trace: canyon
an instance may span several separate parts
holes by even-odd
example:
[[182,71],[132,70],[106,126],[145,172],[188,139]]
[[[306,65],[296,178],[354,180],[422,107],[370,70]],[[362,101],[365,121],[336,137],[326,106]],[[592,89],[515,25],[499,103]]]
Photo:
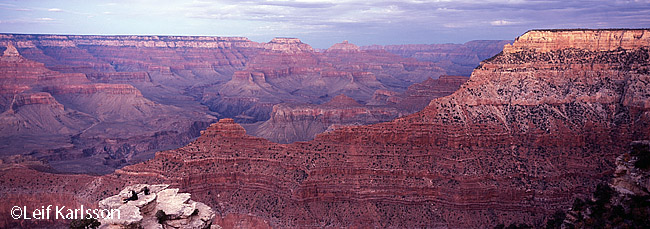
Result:
[[[7,157],[23,156],[27,159],[46,160],[59,172],[74,173],[107,174],[125,165],[132,164],[151,158],[156,151],[176,148],[187,144],[211,123],[221,118],[232,118],[248,127],[251,133],[278,142],[289,142],[311,139],[334,124],[367,124],[385,121],[416,110],[405,112],[367,106],[377,91],[399,94],[405,92],[410,85],[445,74],[446,70],[434,63],[399,56],[383,50],[364,50],[346,41],[319,52],[295,38],[276,38],[267,43],[258,43],[242,37],[152,36],[35,35],[23,34],[0,34],[1,72],[0,100],[1,158],[11,161],[16,159]],[[308,117],[318,127],[305,131],[296,131],[284,138],[274,137],[291,129],[275,132],[272,117],[278,120],[280,115],[272,112],[301,109],[297,104],[319,106],[342,94],[362,103],[355,110],[343,109],[336,111],[346,116],[345,112],[389,112],[379,117],[359,122],[363,117],[325,122],[318,117]],[[422,100],[418,106],[422,107],[429,102]]]
[[[47,163],[16,158],[0,164],[0,190],[4,213],[13,205],[39,206],[43,204],[92,205],[132,184],[166,184],[192,195],[192,199],[209,205],[216,215],[215,223],[281,227],[447,227],[457,228],[490,227],[499,224],[524,223],[540,227],[556,210],[567,209],[575,198],[582,198],[593,192],[599,183],[609,180],[617,167],[616,157],[628,151],[631,142],[650,139],[650,31],[642,29],[583,30],[531,30],[504,47],[503,52],[484,61],[472,72],[471,77],[450,95],[434,99],[420,111],[378,124],[336,126],[308,141],[280,144],[247,134],[246,130],[232,118],[223,118],[200,132],[200,136],[183,147],[156,152],[153,159],[124,167],[104,176],[76,175],[50,173]],[[336,96],[320,106],[338,105],[348,110],[360,106],[359,100],[378,104],[409,104],[402,101],[421,96],[433,79],[399,92],[377,92],[369,97]],[[4,226],[53,223],[9,219],[6,213],[0,219]],[[45,94],[37,94],[32,101],[51,101]],[[345,43],[338,45],[344,53],[356,52]],[[297,53],[305,51],[301,48],[282,50]],[[456,81],[455,77],[447,77],[447,83]],[[275,49],[282,49],[282,45],[272,44]],[[374,79],[381,79],[378,72]]]

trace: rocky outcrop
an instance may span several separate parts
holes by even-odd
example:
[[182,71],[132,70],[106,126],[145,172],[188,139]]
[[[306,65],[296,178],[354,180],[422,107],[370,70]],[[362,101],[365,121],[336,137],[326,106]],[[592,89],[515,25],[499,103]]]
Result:
[[580,29],[572,29],[566,30],[561,29],[557,30],[536,30],[530,31],[517,38],[514,44],[505,46],[503,52],[512,53],[528,50],[545,53],[563,49],[576,49],[600,52],[607,51],[613,51],[619,49],[637,49],[646,47],[650,40],[650,36],[645,29],[629,29],[625,30],[613,29],[594,29],[590,30]]
[[120,211],[121,218],[113,217],[100,218],[101,228],[190,228],[197,229],[210,228],[212,222],[215,215],[211,208],[202,203],[191,200],[189,193],[178,193],[178,189],[168,188],[170,185],[157,185],[137,184],[125,187],[119,194],[107,198],[99,202],[99,209],[105,209],[109,211],[115,209]]
[[299,38],[273,38],[269,43],[265,43],[263,46],[266,50],[277,51],[285,53],[291,53],[310,52],[314,52],[313,48],[310,45],[302,43]]
[[18,57],[20,56],[19,53],[16,48],[12,45],[8,45],[4,51],[3,54],[3,58],[5,58],[8,60],[16,60],[20,59]]
[[644,196],[650,196],[650,141],[647,140],[643,141],[633,141],[631,145],[632,151],[621,155],[616,158],[616,170],[613,178],[610,184],[617,192],[625,195]]

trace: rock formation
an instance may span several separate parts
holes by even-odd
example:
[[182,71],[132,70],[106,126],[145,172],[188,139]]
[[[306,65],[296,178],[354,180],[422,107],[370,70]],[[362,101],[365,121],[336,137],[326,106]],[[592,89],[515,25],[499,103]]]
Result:
[[619,193],[627,195],[646,196],[650,196],[650,141],[647,140],[643,141],[633,141],[631,145],[632,151],[621,155],[616,158],[616,170],[614,174],[614,177],[611,182],[611,186]]
[[601,29],[593,30],[571,29],[559,29],[555,30],[537,30],[533,33],[526,33],[515,40],[515,42],[520,42],[528,44],[524,47],[513,45],[505,45],[504,52],[519,52],[528,50],[538,52],[545,53],[563,49],[582,49],[601,52],[612,51],[619,49],[623,49],[627,50],[634,49],[645,48],[650,40],[650,36],[646,30],[638,30]]
[[349,43],[346,39],[345,41],[333,45],[324,52],[361,52],[360,47],[356,45]]
[[99,202],[99,209],[104,209],[108,211],[115,209],[120,211],[120,218],[114,217],[98,218],[102,228],[186,228],[201,229],[210,228],[212,222],[215,216],[211,208],[202,203],[191,200],[189,193],[178,193],[178,189],[172,188],[168,189],[169,185],[157,185],[138,184],[125,187],[119,194],[107,198]]

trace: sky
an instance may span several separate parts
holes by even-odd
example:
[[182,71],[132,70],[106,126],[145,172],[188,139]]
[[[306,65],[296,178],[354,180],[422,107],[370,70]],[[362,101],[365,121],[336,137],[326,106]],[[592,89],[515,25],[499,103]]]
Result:
[[0,0],[0,33],[60,34],[125,35],[194,35],[217,36],[243,36],[258,42],[268,42],[274,37],[296,37],[317,48],[326,48],[335,43],[347,40],[358,45],[462,43],[472,40],[511,40],[531,29],[572,28],[650,28],[650,0],[622,1],[618,0],[602,1],[530,0],[485,0],[481,1],[459,0],[407,0],[403,1],[387,0],[364,1],[354,0],[221,0],[217,1],[207,0],[184,1],[178,0],[114,0],[104,1],[82,0]]

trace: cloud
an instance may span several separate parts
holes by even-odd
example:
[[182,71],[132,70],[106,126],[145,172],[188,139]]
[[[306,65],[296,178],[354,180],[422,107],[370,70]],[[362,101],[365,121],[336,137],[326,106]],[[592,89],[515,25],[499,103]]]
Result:
[[56,19],[45,17],[41,17],[43,18],[39,18],[35,19],[38,21],[42,21],[44,22],[49,21],[53,21]]
[[494,26],[504,26],[508,25],[517,24],[515,23],[510,21],[504,20],[494,20],[496,21],[491,21],[490,24]]
[[63,12],[63,10],[58,8],[51,8],[46,11],[53,12]]

